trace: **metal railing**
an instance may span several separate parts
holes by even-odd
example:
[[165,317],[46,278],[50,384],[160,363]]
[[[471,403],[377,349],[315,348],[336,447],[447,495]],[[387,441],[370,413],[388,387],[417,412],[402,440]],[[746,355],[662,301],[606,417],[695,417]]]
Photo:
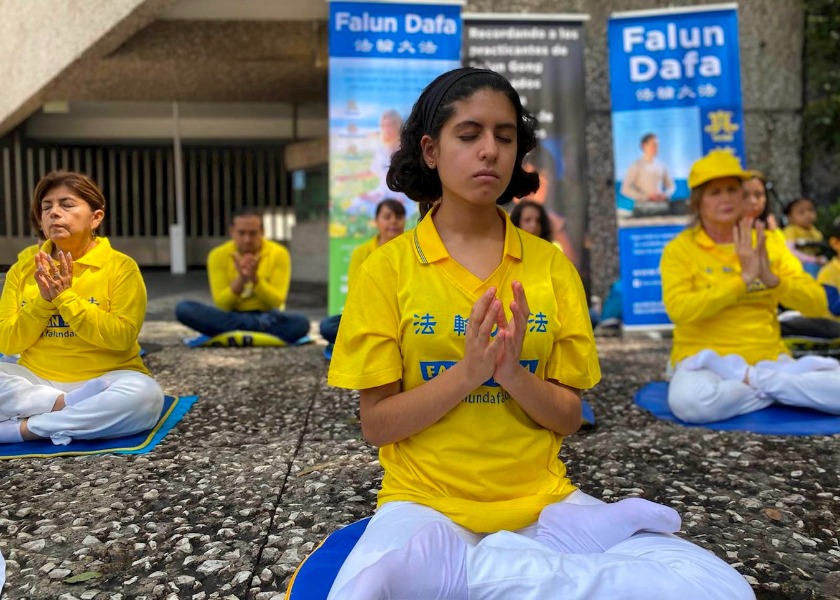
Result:
[[[17,132],[0,142],[0,264],[12,264],[20,250],[34,241],[29,216],[32,193],[39,178],[51,170],[61,169],[85,172],[100,185],[107,202],[103,233],[111,239],[113,245],[147,266],[169,264],[169,225],[175,222],[175,179],[172,147],[152,146],[55,146],[27,141]],[[187,261],[189,265],[203,265],[209,249],[226,239],[231,214],[237,207],[254,206],[263,210],[269,220],[286,223],[293,217],[288,180],[283,164],[283,148],[279,146],[226,145],[209,147],[187,146],[183,148],[184,171],[185,225],[187,240]],[[282,226],[271,233],[276,240],[288,237],[288,229]]]

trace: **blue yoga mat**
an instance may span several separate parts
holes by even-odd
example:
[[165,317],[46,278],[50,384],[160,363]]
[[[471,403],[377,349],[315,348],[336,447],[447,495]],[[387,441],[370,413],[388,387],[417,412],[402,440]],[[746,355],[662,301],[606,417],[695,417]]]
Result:
[[582,400],[582,418],[584,426],[594,427],[596,425],[594,409],[592,407],[586,400]]
[[702,424],[689,424],[675,417],[668,407],[667,396],[669,383],[660,381],[646,384],[635,394],[634,404],[650,412],[658,418],[689,427],[702,427],[714,430],[733,430],[775,435],[830,435],[840,433],[840,417],[805,408],[799,408],[776,404],[762,410],[721,421]]
[[343,563],[364,532],[370,520],[369,517],[344,527],[329,535],[299,566],[293,575],[286,593],[286,600],[326,600],[333,583]]
[[0,444],[0,460],[23,458],[46,458],[60,456],[71,456],[108,453],[133,454],[144,454],[150,452],[183,417],[198,400],[198,396],[184,396],[178,397],[166,396],[159,420],[152,429],[129,436],[108,439],[90,440],[74,440],[70,444],[62,446],[55,445],[49,440],[42,440],[12,444]]

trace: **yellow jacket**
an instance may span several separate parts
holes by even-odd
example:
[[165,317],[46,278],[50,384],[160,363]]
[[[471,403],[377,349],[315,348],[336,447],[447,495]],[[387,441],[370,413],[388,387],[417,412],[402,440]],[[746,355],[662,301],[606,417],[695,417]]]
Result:
[[[7,275],[0,304],[0,353],[21,355],[19,363],[41,377],[60,382],[73,382],[87,380],[115,370],[132,370],[149,374],[139,355],[138,335],[145,316],[146,304],[146,289],[138,267],[131,258],[113,249],[106,238],[98,238],[97,246],[75,261],[72,285],[52,301],[46,301],[41,296],[34,278],[35,264],[30,256],[12,265]],[[53,247],[52,242],[47,240],[41,248],[49,255]]]
[[257,271],[258,284],[237,297],[229,286],[239,276],[233,259],[237,252],[233,241],[229,241],[209,252],[207,264],[209,282],[214,303],[219,309],[238,312],[251,311],[268,311],[284,308],[291,280],[291,258],[286,248],[272,241],[263,239]]
[[774,360],[788,351],[781,339],[777,308],[780,303],[809,317],[824,317],[827,313],[827,298],[821,286],[805,272],[778,235],[767,236],[767,248],[771,271],[779,277],[781,283],[771,290],[761,285],[753,285],[748,289],[741,277],[740,263],[732,244],[716,244],[699,225],[684,230],[665,247],[660,265],[665,308],[675,326],[671,361],[675,363],[706,348],[714,350],[722,355],[739,354],[752,364],[762,360]]

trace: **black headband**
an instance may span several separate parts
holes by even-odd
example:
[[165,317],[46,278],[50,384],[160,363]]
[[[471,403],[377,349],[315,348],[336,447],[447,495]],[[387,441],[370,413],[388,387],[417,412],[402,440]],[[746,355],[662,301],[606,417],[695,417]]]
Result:
[[432,124],[438,108],[445,95],[453,85],[465,77],[474,74],[484,73],[497,75],[494,71],[483,69],[479,69],[468,67],[462,68],[450,71],[440,76],[433,82],[433,86],[426,95],[422,106],[423,128],[423,132],[427,134],[431,134]]

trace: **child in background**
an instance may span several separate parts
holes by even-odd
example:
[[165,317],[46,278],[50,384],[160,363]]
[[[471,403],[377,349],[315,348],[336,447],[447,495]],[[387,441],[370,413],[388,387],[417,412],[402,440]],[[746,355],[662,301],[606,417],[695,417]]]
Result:
[[816,209],[812,200],[805,198],[799,198],[789,203],[784,210],[788,223],[784,230],[785,237],[788,245],[795,256],[800,260],[806,272],[816,277],[820,267],[826,263],[827,259],[821,254],[823,238],[822,233],[815,227],[816,215]]
[[767,179],[761,171],[751,169],[748,173],[750,178],[743,182],[743,190],[746,207],[744,216],[758,220],[762,222],[766,225],[766,231],[778,232],[778,224],[769,200]]

